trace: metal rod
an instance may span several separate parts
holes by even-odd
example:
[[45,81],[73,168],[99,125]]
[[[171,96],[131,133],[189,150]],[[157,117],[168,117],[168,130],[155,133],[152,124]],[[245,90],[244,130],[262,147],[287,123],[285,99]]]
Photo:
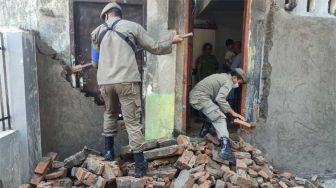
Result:
[[[5,115],[4,114],[4,110],[3,97],[2,90],[3,92],[2,79],[2,74],[0,74],[0,105],[1,115],[1,119],[3,119]],[[4,58],[3,43],[3,38],[1,33],[0,35],[1,39],[0,39],[1,41],[0,42],[2,59],[1,58],[1,63],[4,64]],[[4,132],[6,130],[6,126],[5,121],[2,121],[2,128]]]
[[[2,51],[2,60],[3,64],[4,80],[5,94],[6,102],[6,106],[8,121],[8,128],[11,129],[10,114],[9,102],[8,89],[7,76],[6,67],[5,54],[3,50]],[[4,35],[0,34],[1,42],[1,46],[3,49],[4,43],[3,36]],[[4,115],[1,116],[4,117]],[[2,95],[1,98],[2,100]]]

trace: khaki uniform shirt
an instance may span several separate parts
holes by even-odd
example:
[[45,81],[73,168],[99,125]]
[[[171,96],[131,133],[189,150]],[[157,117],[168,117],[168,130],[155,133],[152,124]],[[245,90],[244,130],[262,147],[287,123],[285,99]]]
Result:
[[[114,84],[118,83],[141,82],[140,74],[138,68],[136,59],[135,54],[131,47],[119,36],[113,31],[108,31],[102,40],[99,49],[98,46],[98,42],[99,34],[107,28],[102,24],[95,29],[91,34],[92,39],[92,43],[99,53],[99,57],[97,77],[98,85]],[[172,42],[170,39],[160,42],[155,41],[150,37],[145,29],[140,25],[134,22],[129,21],[125,20],[121,20],[116,24],[115,29],[120,32],[127,36],[134,42],[136,42],[146,50],[154,54],[166,54],[171,53],[172,49]],[[114,22],[121,18],[112,18],[106,22],[110,28]]]
[[222,74],[214,74],[207,77],[202,80],[198,83],[196,85],[192,90],[190,95],[195,97],[191,98],[190,99],[191,104],[195,100],[199,101],[200,102],[205,101],[207,100],[202,100],[202,98],[209,98],[213,101],[217,103],[220,109],[225,113],[232,109],[231,108],[227,100],[226,99],[233,85],[232,79],[230,74],[220,73]]

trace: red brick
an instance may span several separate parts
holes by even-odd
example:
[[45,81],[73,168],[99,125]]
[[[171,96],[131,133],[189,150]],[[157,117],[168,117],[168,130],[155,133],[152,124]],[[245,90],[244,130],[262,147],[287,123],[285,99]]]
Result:
[[93,158],[87,158],[86,162],[85,160],[86,168],[86,169],[95,174],[100,175],[103,173],[104,169],[104,163],[101,161],[97,159]]
[[19,188],[31,188],[33,187],[29,184],[23,184],[18,187]]
[[79,167],[80,168],[76,168],[75,172],[75,176],[77,179],[77,181],[78,179],[81,183],[82,181],[83,180],[85,176],[88,172],[86,169]]
[[185,148],[185,146],[179,145],[174,145],[172,146],[171,146],[160,148],[155,149],[147,151],[144,152],[144,155],[145,159],[150,160],[156,159],[169,157],[173,156],[180,155],[184,152]]
[[105,162],[104,165],[104,170],[102,174],[105,179],[110,180],[115,180],[116,177],[118,177],[122,176],[122,173],[120,169],[117,165],[113,165],[113,164],[109,162]]
[[47,172],[52,163],[52,162],[51,158],[43,158],[38,164],[35,169],[34,172],[41,175],[45,175]]
[[60,178],[61,177],[65,177],[66,175],[66,173],[67,169],[65,168],[61,168],[55,172],[50,173],[45,176],[46,181],[47,180]]
[[127,187],[138,188],[142,188],[144,187],[146,183],[146,179],[144,178],[136,178],[129,176],[125,176],[123,177],[118,177],[116,180],[117,187]]
[[179,145],[183,145],[184,146],[188,149],[191,150],[195,149],[194,148],[191,142],[190,141],[189,137],[188,137],[184,135],[179,135],[176,139]]
[[205,151],[205,154],[209,155],[207,156],[212,156],[212,150],[207,148]]
[[31,184],[36,185],[37,185],[44,179],[43,176],[34,175],[36,176],[32,178],[30,182]]
[[166,165],[174,163],[177,161],[178,157],[167,157],[169,158],[157,159],[149,163],[149,168],[151,167],[155,168],[162,165]]
[[240,159],[236,159],[236,168],[239,169],[247,170],[247,166],[245,162],[244,161]]
[[201,172],[197,172],[193,174],[192,175],[196,182],[199,178],[200,178],[204,176],[205,176],[206,172],[204,171],[199,171]]
[[212,181],[208,180],[203,183],[199,185],[199,188],[210,188],[212,183],[210,182]]
[[236,175],[232,176],[231,181],[234,185],[238,185],[238,186],[246,188],[250,188],[252,185],[252,181],[250,177],[248,176],[242,176],[235,174]]
[[179,157],[175,164],[175,168],[176,167],[181,170],[188,169],[188,170],[192,168],[194,165],[196,161],[196,157],[193,153],[192,151],[185,150],[182,155],[182,156]]
[[279,184],[281,188],[288,188],[288,187],[284,182],[280,181],[279,180]]
[[210,133],[208,133],[205,135],[205,139],[214,144],[218,146],[220,145],[220,143],[217,137],[212,136]]
[[161,138],[157,140],[157,141],[159,145],[159,147],[165,147],[173,145],[177,145],[179,143],[173,138]]
[[177,169],[175,168],[163,168],[161,169],[160,169],[152,171],[147,172],[147,176],[158,177],[163,178],[167,178],[167,177],[171,179],[173,179],[175,176],[177,172]]
[[251,159],[251,154],[247,152],[234,152],[234,153],[236,157],[236,158],[241,159],[247,158]]
[[269,180],[270,178],[267,173],[262,170],[261,170],[257,173],[266,180]]
[[177,187],[181,187],[181,185],[184,185],[183,188],[192,188],[193,185],[195,181],[190,172],[186,170],[182,170],[177,178],[174,183],[174,185],[179,186]]
[[254,178],[258,176],[258,173],[254,170],[250,168],[248,170],[248,174],[252,177]]
[[226,187],[229,188],[242,188],[240,186],[236,186],[228,182],[226,182]]
[[257,172],[258,172],[263,168],[261,166],[257,165],[253,165],[249,167]]
[[208,155],[204,154],[200,154],[197,156],[196,163],[198,165],[203,164],[207,164],[208,162]]
[[223,165],[222,164],[221,169],[224,173],[229,173],[231,171],[230,167],[226,166],[227,165]]
[[57,161],[53,161],[52,164],[52,168],[54,169],[58,169],[64,167],[64,162]]
[[99,176],[98,176],[97,180],[94,182],[93,187],[98,188],[105,188],[106,184],[107,184],[107,180]]
[[253,151],[254,149],[255,148],[251,145],[245,145],[242,150],[242,151],[249,152]]
[[208,181],[208,179],[210,176],[210,175],[207,171],[204,176],[198,179],[197,183],[200,184],[204,183],[207,179]]

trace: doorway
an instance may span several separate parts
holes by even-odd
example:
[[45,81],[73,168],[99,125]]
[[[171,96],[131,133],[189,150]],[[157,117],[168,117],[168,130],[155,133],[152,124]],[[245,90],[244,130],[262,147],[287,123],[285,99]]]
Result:
[[[184,95],[188,98],[190,90],[204,77],[211,74],[229,72],[230,70],[230,66],[228,66],[228,54],[232,53],[231,62],[236,56],[240,55],[240,64],[237,66],[246,70],[247,66],[246,64],[248,47],[247,43],[248,39],[248,28],[250,2],[245,0],[213,0],[206,3],[203,1],[196,0],[193,8],[194,14],[189,20],[191,23],[191,30],[194,34],[191,47],[187,50],[192,51],[192,54],[188,60],[189,65],[187,69],[189,78],[187,93]],[[191,106],[187,104],[188,107],[187,112],[186,131],[189,136],[198,136],[204,122],[205,118],[202,114],[194,110]],[[231,105],[236,111],[240,113],[244,112],[244,101],[246,89],[244,88],[239,88],[233,95]],[[228,124],[228,128],[230,132],[235,132],[237,128],[229,124]],[[208,63],[210,65],[206,67],[206,71],[200,71],[200,64],[205,65]],[[233,48],[228,48],[226,43],[232,43],[233,40]],[[216,62],[218,65],[215,72],[212,67]],[[200,73],[201,72],[208,72],[207,75]]]

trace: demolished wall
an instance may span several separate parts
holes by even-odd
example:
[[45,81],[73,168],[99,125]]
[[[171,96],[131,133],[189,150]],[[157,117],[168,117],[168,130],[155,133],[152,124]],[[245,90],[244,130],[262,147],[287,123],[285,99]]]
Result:
[[[254,97],[260,105],[260,114],[264,117],[259,119],[259,123],[253,134],[247,136],[251,142],[268,153],[275,166],[302,175],[322,174],[329,175],[335,173],[334,155],[336,150],[335,139],[336,132],[334,125],[336,120],[335,113],[335,88],[335,73],[336,69],[334,55],[336,51],[336,33],[335,29],[336,19],[313,16],[306,17],[293,14],[284,10],[284,2],[280,1],[270,4],[260,0],[253,3],[252,10],[250,49],[250,63],[257,62],[249,66],[250,74],[254,74],[256,70],[250,68],[261,62],[261,99]],[[261,38],[265,41],[260,41],[264,47],[260,48],[257,38]],[[260,26],[261,30],[252,30],[256,26]],[[262,6],[266,6],[264,11],[260,11]],[[255,90],[249,90],[251,96]]]

